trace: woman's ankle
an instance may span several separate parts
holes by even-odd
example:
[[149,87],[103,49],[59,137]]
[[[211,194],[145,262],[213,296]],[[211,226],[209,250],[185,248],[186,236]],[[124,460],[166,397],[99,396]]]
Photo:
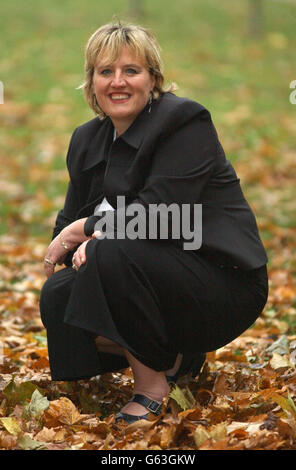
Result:
[[160,380],[156,383],[150,384],[152,383],[146,384],[135,384],[133,394],[140,394],[146,396],[152,400],[160,402],[169,394],[170,390],[170,388],[164,376],[164,380]]
[[[170,392],[170,388],[166,381],[164,383],[158,384],[151,387],[151,384],[145,386],[138,387],[134,387],[133,394],[134,395],[138,394],[143,395],[148,398],[161,404],[163,400],[168,394]],[[122,408],[121,412],[134,415],[143,415],[148,412],[147,408],[140,404],[133,402],[129,402]]]

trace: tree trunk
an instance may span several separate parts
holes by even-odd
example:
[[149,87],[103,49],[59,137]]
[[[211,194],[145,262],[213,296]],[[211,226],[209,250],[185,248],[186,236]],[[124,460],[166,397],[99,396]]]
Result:
[[249,34],[252,36],[261,36],[263,33],[263,1],[261,0],[249,0]]

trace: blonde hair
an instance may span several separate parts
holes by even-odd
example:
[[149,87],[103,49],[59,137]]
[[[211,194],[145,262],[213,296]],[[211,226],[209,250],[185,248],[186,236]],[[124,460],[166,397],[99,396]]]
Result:
[[102,26],[91,35],[86,45],[85,52],[85,82],[76,89],[83,88],[84,96],[90,107],[101,119],[107,117],[94,98],[92,86],[94,68],[98,60],[103,57],[112,63],[116,60],[123,46],[129,46],[136,54],[146,65],[149,72],[155,79],[155,85],[152,92],[153,99],[157,99],[162,94],[168,91],[173,92],[178,88],[174,82],[168,87],[164,88],[163,66],[160,54],[160,47],[156,39],[150,31],[143,27],[130,24],[123,25],[121,22],[111,23]]

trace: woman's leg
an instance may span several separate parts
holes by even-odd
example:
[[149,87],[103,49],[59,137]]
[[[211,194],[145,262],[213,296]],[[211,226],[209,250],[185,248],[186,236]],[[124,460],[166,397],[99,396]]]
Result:
[[95,339],[97,349],[102,352],[113,354],[116,354],[121,356],[125,356],[125,352],[123,348],[124,347],[122,347],[116,343],[102,336],[97,336]]
[[48,278],[42,288],[40,299],[40,311],[41,319],[47,331],[48,350],[52,380],[78,380],[91,377],[106,372],[120,370],[129,366],[128,362],[125,357],[111,354],[98,354],[93,335],[87,331],[68,324],[64,323],[64,315],[75,279],[77,275],[76,271],[71,268],[65,268],[58,271]]
[[[133,372],[134,380],[134,394],[141,394],[151,399],[161,403],[164,397],[168,395],[170,388],[167,382],[164,371],[158,372],[146,366],[139,361],[127,350],[124,352]],[[142,415],[147,413],[147,409],[143,405],[133,402],[128,402],[120,412],[136,415]]]
[[[99,351],[126,356],[132,370],[134,379],[134,394],[142,394],[153,400],[157,401],[161,403],[164,397],[169,393],[170,389],[166,379],[165,372],[158,372],[146,366],[139,361],[127,350],[107,338],[100,336],[96,337],[96,344]],[[142,415],[147,413],[147,409],[143,405],[133,402],[127,403],[121,411],[122,412],[134,415]],[[180,361],[178,356],[176,363]]]
[[[126,355],[126,350],[122,347],[116,343],[108,339],[101,336],[97,336],[95,340],[97,348],[99,351],[124,356]],[[165,375],[171,376],[175,374],[178,370],[181,364],[182,359],[184,354],[178,353],[174,366],[170,369],[165,371]]]

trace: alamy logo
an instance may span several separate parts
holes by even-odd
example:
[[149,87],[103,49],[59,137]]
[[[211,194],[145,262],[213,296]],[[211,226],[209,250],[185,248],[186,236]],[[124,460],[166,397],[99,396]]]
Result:
[[0,81],[0,104],[4,104],[4,86],[2,81]]
[[180,204],[174,203],[167,205],[163,203],[159,204],[148,204],[147,208],[141,204],[132,203],[125,207],[125,196],[117,196],[117,211],[111,210],[94,212],[101,217],[95,225],[95,231],[101,232],[100,239],[106,238],[109,239],[122,239],[126,238],[131,239],[172,239],[183,240],[183,250],[196,250],[200,248],[202,244],[202,204]]
[[[290,95],[289,99],[291,104],[296,104],[296,89],[290,93]],[[294,80],[290,82],[290,88],[292,89],[296,88],[296,80]]]

